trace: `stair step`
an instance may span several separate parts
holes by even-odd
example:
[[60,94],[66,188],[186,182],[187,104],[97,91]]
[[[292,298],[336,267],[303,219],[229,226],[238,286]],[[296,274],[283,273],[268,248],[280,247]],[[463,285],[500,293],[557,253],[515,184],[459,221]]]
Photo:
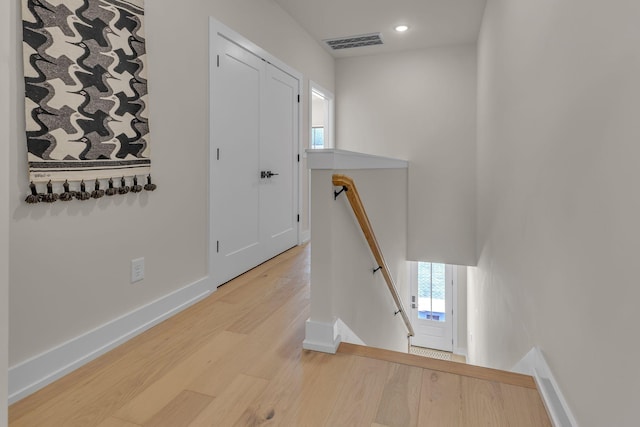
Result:
[[530,376],[511,372],[442,360],[388,350],[342,342],[337,351],[339,353],[371,358],[396,363],[407,365],[464,376],[523,387],[537,389],[534,378]]

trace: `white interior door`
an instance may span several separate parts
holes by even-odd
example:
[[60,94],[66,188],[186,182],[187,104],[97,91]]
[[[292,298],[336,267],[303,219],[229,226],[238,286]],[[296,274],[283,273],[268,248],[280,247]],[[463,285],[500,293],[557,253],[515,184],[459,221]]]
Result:
[[212,82],[212,118],[211,172],[212,198],[211,202],[212,274],[215,284],[219,285],[243,273],[268,259],[297,244],[297,208],[298,80],[275,67],[224,37],[217,35],[217,54]]
[[443,264],[420,262],[413,262],[411,269],[411,282],[412,286],[411,305],[411,320],[416,334],[411,340],[412,345],[451,352],[453,348],[453,276],[452,266]]
[[261,201],[260,206],[263,236],[262,240],[266,245],[268,254],[274,256],[297,244],[297,201],[298,187],[297,164],[298,124],[298,108],[297,104],[298,80],[268,63],[266,69],[266,96],[264,96],[263,133],[260,154],[261,171],[265,172],[266,177],[261,179]]
[[246,266],[260,259],[262,249],[260,245],[260,162],[260,140],[261,94],[263,61],[226,39],[218,37],[220,50],[214,83],[214,98],[212,115],[215,158],[211,167],[213,194],[211,217],[214,230],[216,258],[214,272],[218,285],[246,271]]

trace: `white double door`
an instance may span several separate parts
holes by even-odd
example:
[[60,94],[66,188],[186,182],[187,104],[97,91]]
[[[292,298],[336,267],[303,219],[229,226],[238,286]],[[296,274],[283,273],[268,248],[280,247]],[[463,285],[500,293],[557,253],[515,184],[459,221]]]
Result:
[[216,285],[220,285],[297,244],[298,240],[298,79],[279,69],[224,37],[217,35],[217,57],[212,65],[212,119],[211,172],[212,198],[211,202],[212,274]]

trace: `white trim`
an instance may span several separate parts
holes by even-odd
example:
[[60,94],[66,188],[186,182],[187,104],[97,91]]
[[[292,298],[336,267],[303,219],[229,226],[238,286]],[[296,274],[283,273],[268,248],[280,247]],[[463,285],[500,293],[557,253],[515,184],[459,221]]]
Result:
[[[207,213],[206,232],[208,237],[207,254],[207,264],[208,278],[212,278],[214,266],[213,257],[214,249],[213,236],[213,232],[211,220],[213,211],[212,204],[212,180],[211,165],[213,161],[213,150],[211,149],[213,136],[213,120],[211,120],[213,109],[213,102],[211,101],[213,94],[213,86],[211,80],[214,67],[216,67],[217,57],[215,63],[211,51],[217,49],[215,42],[215,38],[212,33],[213,27],[210,19],[208,28],[209,46],[210,56],[209,54],[208,84],[209,95],[207,116],[209,119],[209,131],[207,148],[208,152],[208,167],[206,172],[207,176],[207,203],[206,207]],[[209,284],[209,291],[214,292],[217,288],[213,280],[208,280]]]
[[300,244],[303,244],[309,241],[310,241],[311,236],[311,232],[310,229],[308,230],[302,231],[300,235]]
[[[325,149],[331,149],[335,147],[335,95],[330,91],[326,89],[314,81],[310,80],[309,83],[309,99],[312,100],[312,94],[315,92],[322,94],[326,101],[325,121],[324,125],[325,129]],[[309,131],[311,137],[312,135],[313,122],[312,117],[312,101],[309,104]],[[310,144],[308,149],[312,149]]]
[[458,274],[456,265],[451,265],[452,275],[452,341],[453,339],[452,348],[452,353],[460,354],[455,352],[458,347],[458,294]]
[[[291,67],[260,47],[214,18],[209,16],[210,32],[210,40],[214,40],[216,33],[233,43],[236,44],[249,52],[261,58],[288,74],[302,82],[303,80],[303,74]],[[215,43],[210,46],[210,56],[213,56],[218,51],[213,49],[215,47]]]
[[308,159],[307,164],[309,169],[339,170],[340,169],[389,169],[408,168],[408,161],[385,157],[336,149],[306,149]]
[[103,354],[208,296],[211,292],[210,278],[206,277],[119,317],[32,358],[18,364],[9,369],[9,404],[13,403],[40,389]]
[[[301,222],[304,202],[304,195],[302,183],[302,174],[307,172],[303,167],[304,140],[303,135],[303,111],[302,106],[304,102],[306,102],[303,92],[304,83],[302,74],[298,80],[298,94],[300,98],[298,104],[298,125],[297,164],[297,186],[298,200],[297,207],[298,221],[297,225],[298,243],[300,245],[304,243],[303,237],[302,220]],[[310,199],[310,195],[308,195],[307,204],[309,204]],[[311,102],[309,102],[309,111],[311,108]]]
[[326,353],[335,354],[342,339],[338,332],[338,322],[337,320],[332,323],[319,322],[308,319],[305,325],[305,339],[303,342],[303,349],[317,351]]
[[551,419],[552,423],[555,427],[578,427],[578,424],[569,407],[541,351],[538,347],[533,347],[512,369],[512,371],[533,376]]

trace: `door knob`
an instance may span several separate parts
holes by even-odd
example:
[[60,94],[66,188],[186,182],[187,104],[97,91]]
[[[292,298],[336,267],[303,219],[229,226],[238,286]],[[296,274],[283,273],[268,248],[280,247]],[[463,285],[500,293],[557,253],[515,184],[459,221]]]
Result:
[[262,171],[260,172],[260,176],[262,179],[266,178],[270,178],[273,176],[279,175],[278,173],[274,173],[271,171]]

